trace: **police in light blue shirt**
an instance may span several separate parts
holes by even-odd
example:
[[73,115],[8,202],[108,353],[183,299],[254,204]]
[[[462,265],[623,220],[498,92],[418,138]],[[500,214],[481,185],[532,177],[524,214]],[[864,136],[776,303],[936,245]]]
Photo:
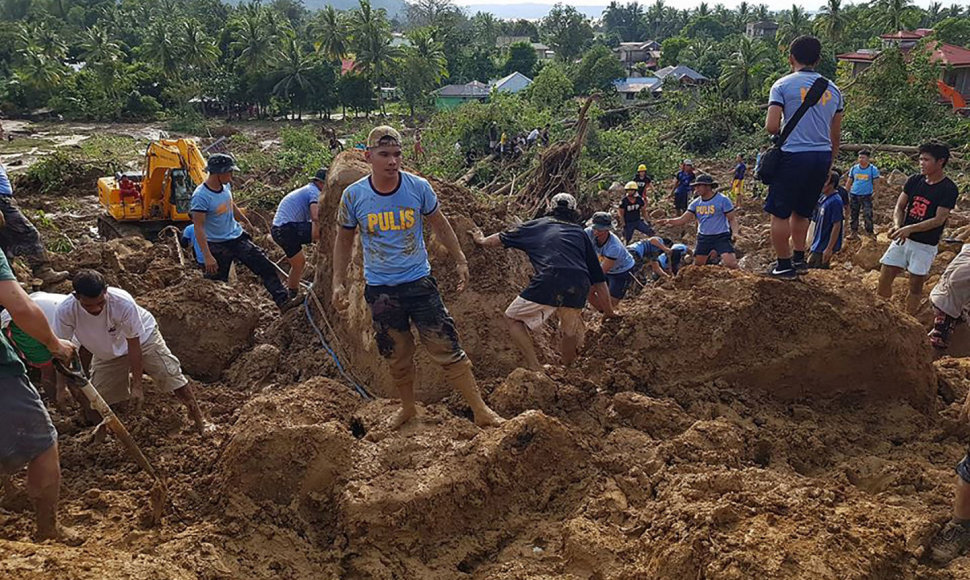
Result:
[[204,260],[201,248],[195,236],[195,224],[189,224],[183,231],[181,235],[181,246],[186,247],[190,244],[192,245],[196,261],[200,264],[204,264]]
[[423,234],[423,219],[438,208],[438,199],[428,181],[411,173],[400,171],[400,183],[395,191],[384,195],[373,188],[370,177],[364,177],[345,189],[340,202],[338,221],[343,228],[353,229],[359,226],[364,255],[364,274],[367,284],[392,286],[413,282],[429,275],[431,270]]
[[282,226],[289,223],[312,222],[312,217],[310,211],[310,206],[318,202],[321,182],[314,180],[302,187],[292,191],[282,198],[278,206],[272,224],[274,226]]
[[[782,146],[783,151],[795,153],[800,152],[831,151],[833,147],[830,130],[834,116],[843,111],[844,105],[841,92],[833,82],[829,81],[828,89],[823,93],[817,104],[809,108]],[[783,119],[786,123],[795,113],[813,84],[821,75],[812,69],[805,68],[776,80],[770,90],[769,97],[769,105],[777,105],[783,107]]]
[[222,242],[236,239],[243,235],[243,229],[234,216],[231,188],[229,183],[222,184],[222,191],[214,191],[204,183],[197,187],[192,197],[190,207],[190,212],[205,212],[205,232],[208,242]]
[[[593,225],[585,229],[586,233],[593,245],[595,253],[602,258],[613,260],[613,266],[605,273],[609,275],[618,275],[630,271],[635,265],[635,260],[620,239],[611,231],[612,225],[612,218],[604,212],[599,212],[594,217]],[[610,222],[601,223],[597,218],[603,214]],[[600,235],[603,240],[602,245],[599,239]]]
[[721,193],[715,193],[712,197],[706,200],[699,196],[690,203],[687,210],[694,215],[698,222],[698,235],[713,236],[732,232],[727,215],[735,209],[731,200]]

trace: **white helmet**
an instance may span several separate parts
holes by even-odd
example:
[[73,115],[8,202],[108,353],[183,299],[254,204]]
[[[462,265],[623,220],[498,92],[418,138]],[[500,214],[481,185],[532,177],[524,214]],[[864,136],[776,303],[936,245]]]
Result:
[[577,202],[573,195],[563,192],[553,195],[551,202],[552,207],[564,206],[571,210],[575,210],[577,206]]

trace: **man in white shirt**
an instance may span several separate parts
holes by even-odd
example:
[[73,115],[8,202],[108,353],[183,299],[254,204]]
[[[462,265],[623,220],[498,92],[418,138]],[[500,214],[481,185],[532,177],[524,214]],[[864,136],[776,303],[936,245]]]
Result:
[[188,381],[182,372],[180,363],[167,347],[152,314],[138,305],[130,294],[118,288],[109,288],[102,274],[93,270],[81,270],[73,280],[73,293],[58,306],[55,317],[55,330],[59,337],[76,339],[92,356],[90,367],[92,383],[109,405],[132,399],[136,410],[140,410],[144,397],[142,382],[142,374],[146,372],[161,391],[173,393],[187,407],[197,430],[201,433],[204,427],[202,415]]

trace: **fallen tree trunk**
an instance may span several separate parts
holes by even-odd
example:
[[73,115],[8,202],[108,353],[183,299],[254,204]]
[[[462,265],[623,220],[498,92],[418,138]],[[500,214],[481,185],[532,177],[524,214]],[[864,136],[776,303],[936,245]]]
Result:
[[494,152],[481,160],[473,164],[471,168],[454,182],[457,184],[463,186],[467,186],[470,181],[474,176],[478,169],[480,164],[485,164],[494,161],[497,157],[497,153]]

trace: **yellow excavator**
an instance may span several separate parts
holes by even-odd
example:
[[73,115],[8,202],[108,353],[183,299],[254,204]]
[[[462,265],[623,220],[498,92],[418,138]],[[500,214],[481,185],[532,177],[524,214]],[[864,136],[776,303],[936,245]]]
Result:
[[123,172],[111,177],[103,177],[98,180],[99,202],[105,210],[98,220],[99,234],[108,239],[131,236],[143,236],[152,240],[167,226],[190,222],[189,208],[191,197],[196,187],[205,180],[205,160],[196,142],[191,139],[163,139],[150,142],[145,155],[143,172]]

